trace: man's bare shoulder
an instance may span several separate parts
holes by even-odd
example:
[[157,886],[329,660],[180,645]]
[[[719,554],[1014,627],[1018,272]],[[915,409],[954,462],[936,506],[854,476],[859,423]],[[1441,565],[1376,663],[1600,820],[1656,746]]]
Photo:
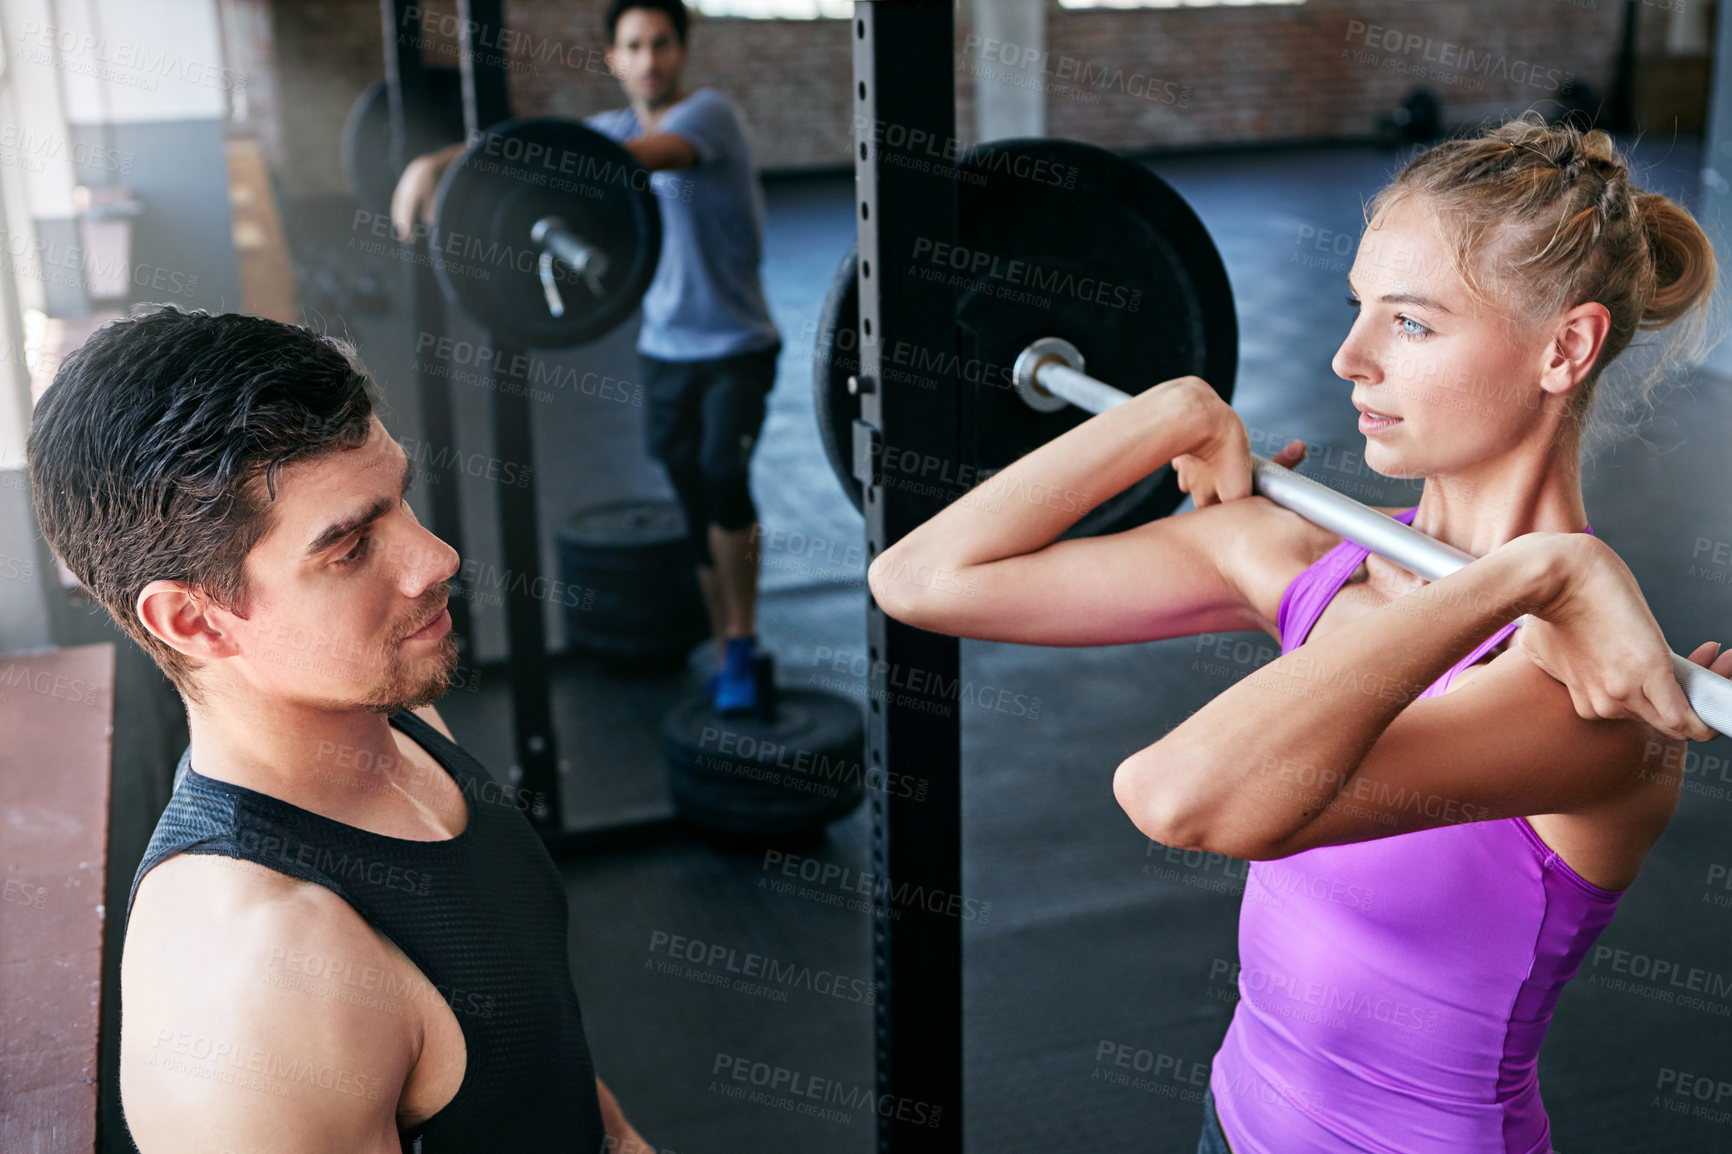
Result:
[[216,934],[226,940],[222,958],[244,957],[266,937],[293,936],[318,939],[335,946],[377,942],[379,937],[350,905],[332,891],[250,861],[213,854],[180,853],[156,865],[140,882],[128,920],[126,941],[129,954],[136,943],[159,942],[178,956],[191,950],[186,934]]
[[141,1151],[340,1149],[389,1152],[398,1149],[395,1117],[399,1095],[421,1045],[413,991],[402,989],[400,956],[335,893],[246,862],[217,856],[182,854],[154,867],[140,885],[126,931],[122,962],[121,1090],[128,1121]]

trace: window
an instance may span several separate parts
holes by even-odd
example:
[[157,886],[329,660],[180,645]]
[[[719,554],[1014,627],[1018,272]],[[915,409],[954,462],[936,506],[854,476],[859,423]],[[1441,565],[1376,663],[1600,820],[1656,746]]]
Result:
[[719,17],[776,18],[806,19],[834,17],[849,18],[853,15],[853,0],[695,0],[692,6],[706,16]]

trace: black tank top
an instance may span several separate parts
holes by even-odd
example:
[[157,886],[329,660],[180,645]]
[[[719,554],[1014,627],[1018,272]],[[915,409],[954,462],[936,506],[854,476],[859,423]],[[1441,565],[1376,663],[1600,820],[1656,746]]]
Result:
[[330,889],[397,946],[451,1004],[467,1047],[467,1068],[454,1098],[413,1132],[400,1132],[405,1154],[468,1154],[477,1150],[593,1153],[603,1148],[604,1136],[592,1065],[568,960],[566,895],[558,871],[529,821],[478,762],[420,718],[405,710],[388,719],[436,759],[462,790],[468,812],[467,826],[455,839],[432,841],[402,840],[361,830],[255,791],[204,776],[189,768],[190,748],[181,760],[186,773],[162,815],[133,882],[127,912],[141,880],[156,865],[177,853],[210,854],[243,859]]

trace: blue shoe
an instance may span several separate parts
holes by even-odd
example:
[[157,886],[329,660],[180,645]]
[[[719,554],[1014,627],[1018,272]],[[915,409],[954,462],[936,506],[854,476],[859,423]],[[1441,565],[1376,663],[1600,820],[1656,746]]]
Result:
[[723,666],[713,684],[713,708],[718,715],[749,713],[757,710],[758,702],[754,638],[727,638]]

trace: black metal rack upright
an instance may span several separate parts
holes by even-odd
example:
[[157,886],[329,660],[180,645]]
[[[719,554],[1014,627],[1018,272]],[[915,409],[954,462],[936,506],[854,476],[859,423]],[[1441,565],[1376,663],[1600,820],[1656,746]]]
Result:
[[[488,384],[495,459],[519,463],[526,483],[496,486],[496,510],[501,540],[516,783],[535,803],[526,814],[557,856],[665,826],[663,819],[575,832],[564,830],[557,748],[553,726],[543,604],[533,591],[540,586],[540,547],[529,400],[525,392],[500,379],[504,366],[524,363],[519,349],[505,346],[491,333]],[[484,129],[510,118],[507,54],[484,45],[487,32],[503,28],[503,0],[458,0],[459,54],[465,134],[471,141]],[[399,172],[404,162],[445,142],[411,138],[422,119],[406,116],[406,102],[430,101],[433,95],[417,29],[421,6],[399,0],[380,0],[385,30],[385,61],[392,120],[392,159]],[[456,444],[447,374],[425,360],[417,369],[427,441],[438,449],[445,475],[434,488],[434,531],[461,553],[456,454],[444,451]],[[419,333],[439,335],[444,327],[444,304],[423,243],[417,243],[408,277],[412,314]],[[454,580],[450,605],[454,631],[464,640],[473,661],[469,606],[462,584]]]
[[[508,346],[489,332],[492,350],[487,379],[496,460],[520,463],[524,483],[495,487],[505,583],[505,601],[515,758],[520,787],[535,801],[527,816],[551,844],[562,840],[563,824],[557,748],[553,728],[543,606],[534,593],[540,573],[540,546],[531,426],[528,395],[502,379],[504,366],[523,363],[524,350]],[[477,44],[479,32],[504,28],[503,0],[458,0],[459,54],[465,127],[469,140],[510,117],[506,53]]]
[[[425,107],[435,99],[415,28],[420,5],[396,0],[381,0],[386,89],[390,115],[389,153],[392,171],[401,171],[406,162],[445,143],[426,136],[429,120],[408,115],[410,106]],[[449,379],[429,358],[416,357],[415,368],[424,440],[438,451],[431,458],[440,474],[431,488],[433,532],[461,554],[462,540],[455,447]],[[405,278],[406,294],[415,331],[433,338],[426,347],[437,348],[444,329],[443,301],[429,260],[424,235],[417,235]],[[472,660],[472,638],[469,603],[459,576],[452,581],[449,609],[453,630],[464,658]]]
[[[853,430],[855,471],[865,488],[866,552],[869,559],[939,511],[943,500],[922,487],[899,486],[879,468],[885,443],[920,460],[960,460],[960,391],[955,371],[926,381],[886,383],[882,368],[887,344],[949,354],[956,348],[955,291],[948,281],[923,278],[914,254],[953,242],[956,231],[956,189],[950,164],[909,165],[880,142],[908,139],[955,141],[954,14],[950,2],[912,3],[856,2],[853,35],[856,187],[858,206],[861,419]],[[955,685],[959,674],[959,642],[890,620],[869,597],[867,631],[871,672],[867,726],[868,770],[886,785],[872,793],[877,1076],[880,1152],[960,1151],[962,1144],[962,987],[961,918],[894,899],[906,892],[961,894],[960,720],[954,699],[937,698],[922,710],[917,695],[888,691],[896,671],[920,670],[922,682]],[[888,787],[887,772],[925,779],[925,795]]]

